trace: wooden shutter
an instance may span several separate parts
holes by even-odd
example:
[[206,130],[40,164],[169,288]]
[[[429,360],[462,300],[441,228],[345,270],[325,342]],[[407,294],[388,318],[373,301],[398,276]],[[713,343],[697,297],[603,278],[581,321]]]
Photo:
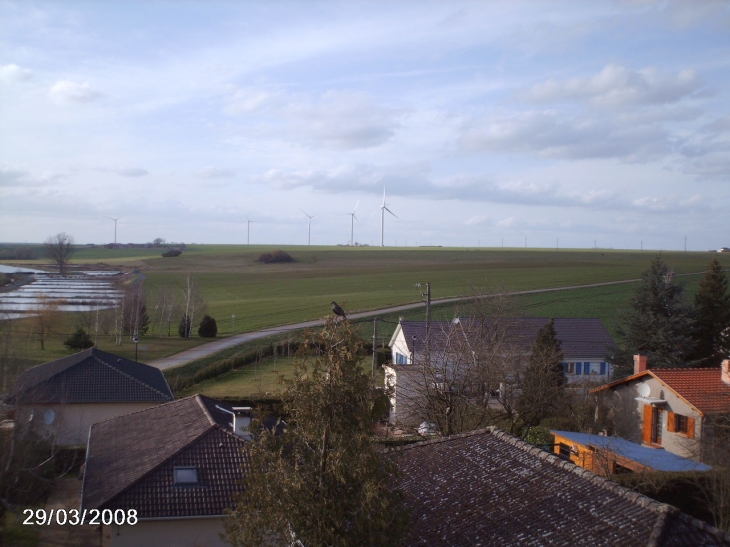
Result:
[[672,432],[676,432],[675,413],[672,412],[668,412],[668,416],[667,431]]
[[687,420],[687,437],[690,438],[694,438],[695,436],[695,418],[688,417]]
[[647,444],[651,444],[652,420],[652,409],[651,405],[644,405],[643,410],[643,421],[642,438],[643,442]]

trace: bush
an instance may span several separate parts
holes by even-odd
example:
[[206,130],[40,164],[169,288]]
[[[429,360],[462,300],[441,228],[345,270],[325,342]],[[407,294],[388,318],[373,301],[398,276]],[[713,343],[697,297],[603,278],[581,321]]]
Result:
[[164,253],[162,253],[161,257],[176,257],[181,255],[182,253],[183,252],[177,249],[170,249]]
[[217,333],[217,324],[215,319],[206,314],[201,321],[199,326],[198,333],[199,337],[204,337],[211,338],[216,337]]
[[64,345],[70,350],[80,351],[94,346],[94,342],[86,331],[82,328],[78,328],[75,332],[64,341]]
[[278,250],[271,253],[266,253],[259,256],[258,262],[267,264],[272,263],[283,263],[294,262],[293,257],[284,251]]

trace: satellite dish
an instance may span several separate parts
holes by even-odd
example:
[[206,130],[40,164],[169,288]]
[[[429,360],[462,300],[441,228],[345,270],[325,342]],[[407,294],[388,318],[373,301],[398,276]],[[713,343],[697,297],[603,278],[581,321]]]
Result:
[[50,409],[46,410],[43,416],[43,420],[46,425],[52,425],[55,420],[55,414],[54,410]]
[[651,394],[651,389],[649,385],[645,383],[640,383],[637,387],[638,392],[641,397],[647,397]]

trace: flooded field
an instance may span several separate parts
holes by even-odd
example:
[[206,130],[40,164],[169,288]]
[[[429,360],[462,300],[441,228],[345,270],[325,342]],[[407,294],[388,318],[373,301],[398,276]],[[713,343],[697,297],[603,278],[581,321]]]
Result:
[[116,289],[111,278],[120,272],[83,272],[63,277],[57,274],[39,273],[34,272],[34,278],[32,282],[18,287],[10,291],[0,293],[0,315],[17,317],[27,314],[31,314],[49,301],[56,305],[59,311],[86,311],[114,307],[121,298],[123,292]]

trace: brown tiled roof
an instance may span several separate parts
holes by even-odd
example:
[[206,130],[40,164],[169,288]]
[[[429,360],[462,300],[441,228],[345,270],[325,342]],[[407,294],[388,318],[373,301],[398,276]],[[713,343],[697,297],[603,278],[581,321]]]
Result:
[[412,529],[405,545],[431,547],[490,545],[509,546],[545,545],[573,547],[579,545],[602,546],[664,546],[671,547],[730,546],[730,536],[671,507],[629,490],[494,428],[402,447],[389,453],[401,473],[398,483],[412,512],[411,521]]
[[163,402],[172,401],[174,397],[161,371],[157,368],[113,355],[95,348],[93,348],[26,370],[21,374],[6,400],[14,404],[68,403],[131,402]]
[[[226,507],[233,507],[235,495],[240,491],[246,457],[243,449],[245,441],[232,433],[232,416],[219,408],[231,410],[230,405],[197,395],[98,423],[91,428],[84,478],[82,501],[82,508],[136,509],[140,518],[154,518],[221,515]],[[197,485],[175,485],[173,481],[173,469],[179,466],[192,466],[197,468],[199,481]]]
[[730,413],[730,386],[721,380],[721,370],[718,366],[714,368],[654,368],[605,385],[590,392],[593,393],[642,378],[647,375],[653,376],[671,390],[686,401],[701,413],[706,414]]
[[[599,318],[555,318],[553,323],[566,360],[581,358],[593,358],[604,361],[610,347],[616,344]],[[547,324],[550,319],[530,317],[508,318],[508,337],[509,341],[529,352],[539,330]],[[425,321],[401,321],[401,326],[410,352],[420,352],[424,351],[427,330]],[[431,332],[432,344],[437,347],[444,344],[450,330],[457,327],[450,321],[431,321]],[[473,335],[474,330],[471,325],[473,320],[469,318],[461,318],[460,321],[467,335]]]

